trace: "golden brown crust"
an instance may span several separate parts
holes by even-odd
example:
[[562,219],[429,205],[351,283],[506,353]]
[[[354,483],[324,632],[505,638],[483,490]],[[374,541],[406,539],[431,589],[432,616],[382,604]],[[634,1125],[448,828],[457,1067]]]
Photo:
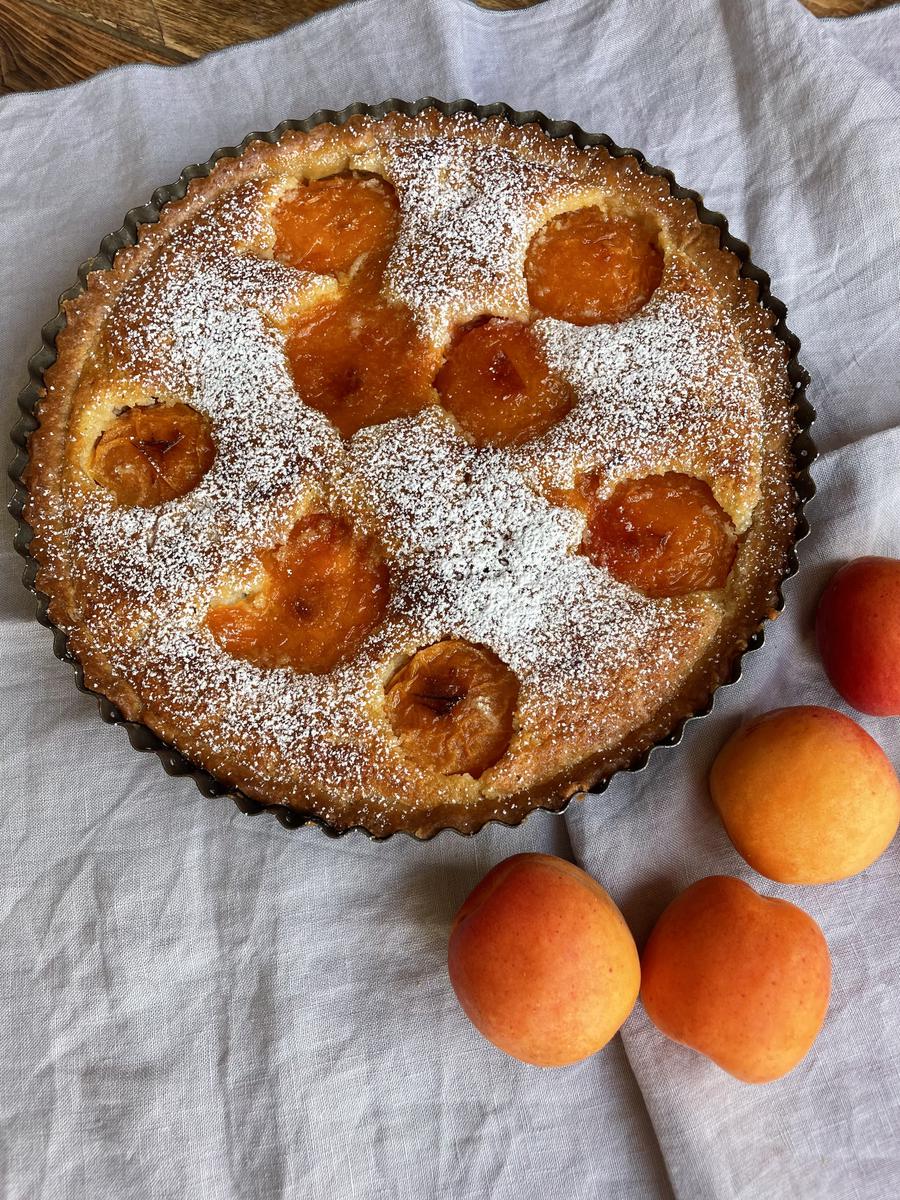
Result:
[[[393,113],[378,121],[356,116],[343,126],[286,133],[278,144],[252,143],[240,158],[221,160],[209,176],[192,180],[184,198],[165,205],[157,224],[140,226],[137,245],[119,252],[111,270],[91,273],[85,293],[65,305],[67,324],[57,340],[57,360],[46,372],[39,428],[31,437],[26,518],[34,530],[32,552],[39,564],[37,587],[50,597],[49,615],[67,634],[70,648],[83,666],[86,683],[216,776],[261,801],[313,810],[340,828],[360,822],[377,834],[403,828],[423,836],[445,825],[471,830],[494,816],[511,822],[540,803],[555,803],[628,763],[704,702],[763,619],[772,614],[794,531],[791,443],[794,429],[785,349],[772,332],[773,318],[715,228],[700,221],[692,201],[674,197],[666,178],[646,173],[632,157],[613,158],[604,148],[578,149],[569,139],[552,139],[537,126],[514,127],[499,118],[445,117],[432,108],[414,119]],[[545,681],[534,684],[533,723],[525,715],[511,751],[479,781],[413,773],[395,790],[395,748],[355,765],[355,784],[335,785],[326,753],[320,779],[280,747],[222,736],[216,720],[187,705],[162,670],[122,665],[149,636],[153,611],[111,566],[97,563],[97,580],[86,580],[60,514],[68,504],[91,506],[78,466],[79,428],[116,398],[97,399],[103,387],[149,389],[163,368],[130,360],[123,366],[109,351],[108,319],[122,300],[145,307],[165,281],[168,248],[212,211],[227,225],[229,197],[246,194],[262,210],[286,179],[319,177],[351,168],[383,173],[401,192],[406,168],[403,148],[435,139],[506,151],[526,166],[528,231],[565,209],[593,203],[652,219],[673,270],[660,296],[688,294],[758,401],[744,439],[756,441],[755,459],[712,463],[710,483],[737,523],[749,524],[725,592],[659,606],[640,657],[616,668],[615,688],[594,701],[569,684],[551,696]],[[376,687],[422,636],[404,626],[401,612],[361,702],[374,737],[389,738]],[[314,468],[292,480],[291,501],[272,491],[280,515],[263,536],[270,538],[328,486]],[[471,301],[477,309],[520,319],[529,316],[519,285],[497,276]],[[441,297],[441,313],[423,312],[439,360],[450,328],[477,315],[466,296]],[[542,481],[559,456],[549,440],[527,452],[517,465],[541,499]],[[359,519],[379,524],[380,517],[352,487],[338,499]],[[238,223],[231,243],[264,258],[272,252],[261,225],[243,247]],[[432,296],[409,298],[410,274],[388,279],[400,299],[426,310]],[[290,303],[314,303],[323,293],[318,282],[299,279]],[[376,462],[382,443],[368,429],[358,441]],[[378,479],[367,479],[368,462],[357,464],[357,477],[377,493]],[[692,447],[689,467],[703,475],[702,447]],[[244,569],[226,554],[221,563],[224,577]],[[408,569],[399,559],[394,567],[401,591]],[[447,463],[462,462],[467,450],[451,447]],[[324,474],[336,460],[326,448]],[[441,440],[443,427],[433,422],[432,437]],[[590,647],[578,649],[589,666]],[[391,528],[377,531],[389,543]]]

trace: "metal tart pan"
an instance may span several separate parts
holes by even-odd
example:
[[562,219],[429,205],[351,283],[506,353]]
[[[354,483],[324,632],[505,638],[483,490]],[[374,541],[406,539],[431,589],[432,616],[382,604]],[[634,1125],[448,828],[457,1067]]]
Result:
[[[796,433],[792,443],[796,528],[774,607],[777,613],[785,607],[781,585],[798,571],[797,544],[810,532],[805,510],[816,489],[809,470],[817,454],[810,432],[816,414],[806,395],[809,376],[798,360],[800,341],[786,326],[787,307],[771,293],[769,275],[751,261],[749,246],[730,234],[726,217],[705,207],[700,194],[680,186],[669,170],[649,164],[640,151],[618,146],[606,135],[586,132],[573,122],[550,119],[538,110],[517,111],[500,102],[482,106],[464,98],[447,103],[428,96],[413,102],[391,99],[375,105],[354,103],[339,111],[321,109],[303,120],[285,120],[270,131],[249,133],[239,145],[218,148],[205,163],[187,166],[175,182],[156,189],[147,204],[129,210],[121,228],[103,238],[97,255],[78,266],[78,282],[60,295],[58,312],[41,330],[42,346],[28,361],[29,381],[17,399],[21,414],[10,435],[17,452],[8,472],[17,488],[8,508],[17,523],[13,546],[26,562],[22,583],[36,598],[36,620],[53,631],[53,654],[74,668],[78,689],[96,700],[102,721],[124,727],[134,750],[155,754],[169,776],[191,776],[204,797],[230,797],[243,813],[271,812],[286,829],[314,824],[333,839],[356,831],[375,841],[386,841],[396,834],[376,834],[361,825],[339,828],[316,813],[277,804],[266,805],[207,772],[141,723],[128,720],[107,697],[85,685],[82,667],[68,646],[67,636],[48,617],[49,598],[34,586],[38,565],[29,550],[32,532],[23,517],[28,494],[23,478],[28,462],[28,436],[38,425],[37,411],[43,392],[43,374],[56,358],[56,338],[67,322],[62,305],[85,291],[90,273],[110,269],[118,250],[137,243],[139,226],[157,222],[165,204],[183,197],[192,178],[208,176],[220,159],[239,157],[252,142],[276,143],[286,131],[309,131],[322,124],[342,125],[357,114],[378,118],[395,111],[411,117],[433,107],[447,117],[463,111],[482,119],[499,116],[514,126],[537,124],[552,138],[571,138],[578,147],[603,146],[613,157],[632,156],[647,174],[665,177],[676,197],[694,202],[700,220],[719,229],[721,246],[733,253],[740,261],[740,275],[757,282],[760,302],[775,315],[774,334],[787,348]],[[602,794],[619,771],[636,772],[645,769],[654,751],[679,744],[687,724],[709,714],[713,707],[718,686],[699,710],[678,720],[669,732],[625,766],[600,779],[588,792],[578,792],[554,804],[539,804],[518,819],[508,823],[494,817],[463,833],[451,826],[435,829],[423,838],[409,831],[397,831],[422,842],[449,830],[470,838],[488,824],[520,825],[533,810],[561,814],[576,797]],[[764,645],[765,620],[735,656],[722,688],[741,678],[744,657]]]

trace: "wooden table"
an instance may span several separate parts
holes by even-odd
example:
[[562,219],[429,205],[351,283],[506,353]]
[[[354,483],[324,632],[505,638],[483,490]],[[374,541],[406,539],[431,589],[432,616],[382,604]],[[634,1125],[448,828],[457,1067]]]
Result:
[[[121,64],[143,62],[169,64],[185,62],[233,43],[266,36],[336,5],[342,0],[115,0],[0,0],[0,92],[51,88],[83,79],[105,68]],[[842,16],[881,6],[893,0],[801,0],[816,15]],[[523,8],[535,0],[478,0],[487,8]],[[750,3],[754,0],[734,0],[738,3]]]

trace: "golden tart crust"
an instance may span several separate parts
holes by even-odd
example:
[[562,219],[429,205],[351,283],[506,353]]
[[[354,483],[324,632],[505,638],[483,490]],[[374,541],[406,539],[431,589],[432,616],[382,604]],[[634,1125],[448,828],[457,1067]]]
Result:
[[[772,315],[692,201],[673,197],[666,178],[645,172],[634,158],[548,136],[541,127],[432,111],[359,118],[250,145],[239,158],[222,160],[116,256],[112,270],[91,273],[85,293],[69,303],[29,448],[27,518],[41,590],[89,685],[222,781],[255,799],[314,813],[338,829],[361,825],[376,835],[476,829],[490,818],[513,822],[538,805],[556,805],[628,763],[703,703],[774,606],[794,535],[792,386]],[[297,271],[273,259],[273,209],[298,183],[349,171],[380,175],[396,189],[402,219],[381,284],[381,297],[412,312],[433,378],[458,328],[485,316],[532,322],[548,362],[575,389],[575,406],[539,437],[505,449],[474,447],[439,403],[342,439],[326,417],[300,402],[284,354],[292,322],[341,296],[351,280]],[[300,517],[325,508],[379,543],[392,589],[386,613],[350,659],[322,675],[256,667],[224,652],[204,622],[211,607],[243,595],[258,583],[260,552],[283,543]],[[705,480],[741,537],[726,587],[665,600],[643,596],[577,554],[584,519],[556,499],[586,471],[609,493],[624,480],[675,471]],[[414,761],[390,725],[384,686],[414,653],[445,638],[483,646],[516,675],[518,699],[509,749],[479,777],[441,774]],[[588,205],[651,223],[664,256],[663,280],[643,310],[616,325],[574,326],[531,311],[523,268],[530,241],[552,217]],[[190,492],[149,508],[118,506],[88,471],[94,444],[117,412],[149,403],[188,404],[209,420],[217,450],[212,466]]]

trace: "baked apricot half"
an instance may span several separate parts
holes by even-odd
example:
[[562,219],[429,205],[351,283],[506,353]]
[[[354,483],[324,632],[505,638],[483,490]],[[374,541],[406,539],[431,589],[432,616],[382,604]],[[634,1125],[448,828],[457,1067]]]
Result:
[[346,174],[323,178],[299,185],[284,196],[275,207],[272,218],[275,234],[274,257],[292,267],[320,274],[343,274],[362,267],[366,269],[383,266],[393,244],[399,224],[399,204],[393,188],[381,177]]
[[424,768],[448,775],[467,774],[477,778],[504,755],[513,733],[513,718],[520,688],[515,674],[489,649],[460,640],[448,639],[419,650],[390,680],[385,691],[387,717],[407,756]]
[[208,417],[181,402],[169,405],[160,403],[126,408],[116,416],[94,445],[89,470],[93,479],[112,494],[122,506],[152,507],[184,495],[194,489],[212,465],[217,451]]
[[265,570],[265,585],[256,593],[234,603],[213,605],[207,615],[207,624],[217,642],[230,654],[262,668],[290,667],[302,672],[323,674],[354,655],[367,634],[382,617],[389,597],[388,571],[371,539],[357,536],[343,519],[322,511],[305,516],[297,522],[283,545],[257,554]]
[[550,371],[542,355],[537,339],[528,325],[496,318],[474,326],[461,334],[451,348],[435,382],[442,404],[455,418],[474,445],[503,447],[520,444],[541,434],[567,413],[575,401],[574,392],[564,381]]
[[287,338],[286,352],[295,386],[302,401],[327,416],[344,437],[349,437],[363,427],[414,414],[434,402],[429,352],[417,332],[413,318],[406,308],[374,297],[348,296],[334,303],[323,305],[295,323]]
[[593,206],[558,215],[534,236],[526,258],[526,276],[530,303],[542,314],[579,325],[619,322],[633,315],[645,305],[661,281],[665,261],[653,234],[643,223],[624,215],[607,214]]
[[605,500],[595,500],[596,480],[589,476],[580,481],[579,490],[587,511],[587,525],[580,550],[597,566],[605,567],[615,578],[652,597],[676,596],[699,590],[723,588],[734,561],[738,541],[735,528],[705,482],[685,474],[671,473],[622,482]]

